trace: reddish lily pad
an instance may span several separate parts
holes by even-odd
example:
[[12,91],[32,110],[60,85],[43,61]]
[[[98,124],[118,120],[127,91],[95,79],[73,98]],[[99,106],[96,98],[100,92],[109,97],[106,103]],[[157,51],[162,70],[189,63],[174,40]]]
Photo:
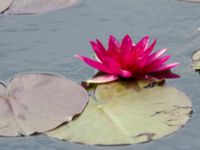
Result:
[[91,96],[89,103],[80,117],[73,121],[47,133],[48,136],[57,138],[63,140],[93,145],[107,145],[130,144],[148,142],[152,140],[155,140],[175,132],[185,124],[191,116],[192,108],[191,102],[185,94],[173,87],[164,85],[162,86],[156,86],[152,88],[143,88],[148,85],[147,82],[142,82],[119,81],[106,84],[98,85],[94,96]]
[[21,129],[20,128],[15,120],[15,116],[13,115],[12,108],[8,101],[7,96],[7,91],[6,87],[4,87],[1,83],[0,86],[0,109],[1,107],[0,112],[0,135],[7,136],[16,136],[20,134],[21,133]]
[[6,14],[32,14],[43,13],[55,10],[64,8],[72,5],[80,1],[78,0],[14,0],[13,4],[11,6],[5,13]]
[[0,114],[0,136],[7,136],[30,135],[34,133],[41,133],[52,129],[56,127],[65,122],[71,121],[74,116],[82,112],[88,101],[88,94],[82,87],[71,81],[62,77],[50,74],[38,73],[32,74],[26,74],[14,77],[8,84],[7,89],[1,85],[0,90],[0,107],[1,105]]
[[0,0],[0,13],[4,12],[5,10],[9,8],[13,1],[14,0]]

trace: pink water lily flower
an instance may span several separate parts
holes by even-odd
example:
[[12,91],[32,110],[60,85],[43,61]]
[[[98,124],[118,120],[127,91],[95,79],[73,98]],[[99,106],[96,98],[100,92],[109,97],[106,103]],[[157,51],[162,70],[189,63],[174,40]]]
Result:
[[111,35],[108,41],[108,49],[105,48],[99,40],[93,41],[90,42],[94,51],[96,55],[96,60],[91,59],[80,55],[74,55],[78,58],[83,61],[90,66],[99,70],[103,75],[95,77],[86,82],[93,83],[101,83],[108,82],[116,80],[120,78],[126,78],[147,79],[151,80],[156,79],[175,78],[180,76],[171,73],[170,69],[178,65],[179,63],[166,64],[166,61],[172,56],[168,55],[164,56],[163,55],[168,49],[162,49],[155,52],[152,52],[156,44],[156,39],[149,45],[149,36],[143,37],[136,45],[128,34],[123,39],[121,43],[118,42],[115,37]]

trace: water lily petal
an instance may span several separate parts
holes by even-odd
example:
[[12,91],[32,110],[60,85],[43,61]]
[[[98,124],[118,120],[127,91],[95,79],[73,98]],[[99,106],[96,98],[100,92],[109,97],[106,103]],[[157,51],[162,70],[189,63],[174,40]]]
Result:
[[133,74],[129,71],[125,70],[121,70],[121,71],[120,75],[125,78],[130,78],[132,75]]
[[167,50],[166,48],[164,49],[162,49],[155,52],[148,57],[148,60],[145,65],[147,65],[151,63],[155,60],[162,56]]
[[151,71],[155,68],[158,68],[159,67],[169,59],[170,59],[170,57],[172,56],[169,55],[165,56],[161,58],[155,60],[148,65],[143,68],[143,71],[147,72]]
[[108,43],[109,48],[108,46],[108,50],[114,52],[115,52],[115,49],[118,49],[120,46],[119,42],[117,40],[114,36],[110,35]]
[[131,60],[130,60],[132,45],[132,41],[130,36],[128,35],[127,35],[123,38],[122,43],[120,48],[122,51],[121,50],[121,55],[123,62],[122,66],[123,65],[125,68],[127,64],[128,65],[129,65]]
[[113,59],[108,57],[107,57],[105,58],[104,59],[104,66],[105,66],[111,71],[113,75],[117,75],[127,78],[131,76],[131,73],[128,71],[121,69],[121,65]]
[[98,47],[101,51],[103,53],[107,53],[106,49],[105,48],[101,42],[97,39],[96,38],[96,42]]
[[77,55],[75,55],[75,57],[83,61],[92,67],[97,69],[103,72],[107,73],[111,73],[110,70],[107,69],[104,65],[97,61],[95,61],[89,58],[83,56]]
[[104,62],[104,58],[106,55],[107,54],[103,51],[101,50],[103,49],[99,49],[98,45],[93,41],[90,41],[90,43],[93,49],[96,54],[96,55],[101,62],[103,63]]
[[146,36],[140,40],[136,45],[134,49],[134,51],[132,55],[134,56],[134,64],[132,63],[135,67],[136,71],[139,70],[140,70],[144,63],[143,58],[144,60],[144,54],[146,53],[144,53],[148,46],[149,40],[149,36]]
[[171,72],[169,69],[168,71],[164,71],[158,72],[154,74],[152,74],[153,76],[159,79],[164,78],[170,78],[171,79],[180,78],[180,76]]
[[104,75],[96,77],[86,80],[87,83],[105,83],[114,81],[120,79],[116,76],[114,75]]
[[167,50],[166,48],[164,49],[162,49],[156,52],[152,55],[154,59],[158,58],[164,54]]
[[126,50],[124,51],[130,50],[130,49],[132,46],[132,40],[130,36],[128,35],[127,35],[123,38],[120,49]]
[[108,43],[108,49],[107,53],[109,57],[115,59],[117,61],[121,61],[121,57],[120,53],[121,55],[120,45],[116,38],[114,36],[110,35]]
[[148,58],[150,54],[154,48],[156,44],[157,40],[155,39],[150,46],[146,49],[141,57],[142,59],[143,60],[139,61],[140,68],[143,68],[146,64],[147,66],[147,61],[149,61],[149,58]]
[[154,72],[163,71],[168,70],[175,67],[179,65],[179,63],[170,63],[172,64],[163,65],[158,68],[156,68],[153,70],[151,71]]
[[172,57],[169,55],[167,55],[161,58],[157,59],[157,61],[155,61],[154,65],[153,63],[154,67],[158,67],[162,65],[164,63]]
[[96,40],[96,42],[92,41],[91,42],[93,49],[96,54],[98,62],[85,57],[79,56],[79,60],[80,59],[85,62],[89,65],[101,71],[102,72],[112,75],[124,78],[138,78],[138,76],[142,77],[144,79],[148,79],[156,77],[154,76],[156,75],[150,76],[155,73],[159,75],[163,75],[163,78],[165,78],[164,74],[162,74],[159,72],[168,71],[172,68],[178,65],[178,63],[169,64],[165,64],[168,59],[169,61],[170,55],[164,56],[162,55],[168,50],[166,49],[162,49],[152,53],[157,41],[156,39],[149,45],[149,36],[144,37],[135,45],[132,41],[131,37],[127,34],[123,39],[121,43],[121,46],[120,44],[115,37],[111,35],[109,38],[108,43],[108,49],[107,51],[99,40]]
[[146,36],[140,40],[136,45],[136,49],[137,53],[138,56],[142,54],[143,54],[143,52],[147,49],[149,40],[149,36]]
[[156,44],[157,40],[155,39],[149,47],[145,50],[145,54],[148,56],[152,51],[154,48]]

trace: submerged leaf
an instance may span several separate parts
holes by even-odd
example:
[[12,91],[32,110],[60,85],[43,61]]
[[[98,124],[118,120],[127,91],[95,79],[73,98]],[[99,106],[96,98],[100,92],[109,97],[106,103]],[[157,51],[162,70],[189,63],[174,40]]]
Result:
[[182,127],[190,117],[190,113],[192,112],[191,103],[187,96],[175,88],[167,86],[156,86],[152,88],[142,88],[147,86],[147,82],[139,82],[121,81],[119,82],[114,82],[107,84],[98,85],[94,97],[90,97],[89,104],[79,118],[54,130],[47,133],[48,136],[70,141],[75,142],[94,145],[94,144],[101,145],[107,145],[130,144],[146,142],[157,139],[170,134]]
[[0,0],[0,13],[4,12],[5,10],[9,8],[13,1],[14,0]]
[[47,131],[52,129],[56,127],[65,122],[71,121],[74,116],[82,112],[84,108],[88,101],[88,94],[82,87],[71,81],[62,77],[50,74],[44,74],[37,73],[33,74],[26,74],[14,77],[11,81],[9,81],[7,89],[1,86],[0,92],[1,96],[0,103],[1,107],[0,112],[0,135],[5,136],[16,136],[21,134],[24,135],[30,135],[34,133],[39,133]]
[[66,7],[74,4],[78,2],[80,0],[12,0],[14,1],[10,8],[4,13],[7,14],[32,14],[48,12],[53,10],[65,8]]

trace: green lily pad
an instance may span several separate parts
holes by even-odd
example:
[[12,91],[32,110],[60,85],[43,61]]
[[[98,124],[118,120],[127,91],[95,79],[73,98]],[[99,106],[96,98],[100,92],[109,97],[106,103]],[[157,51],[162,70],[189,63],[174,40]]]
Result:
[[4,12],[5,10],[9,8],[13,1],[14,0],[0,0],[0,13]]
[[88,96],[87,92],[82,87],[75,83],[63,77],[57,75],[42,73],[34,73],[30,74],[25,74],[19,75],[10,80],[6,88],[2,83],[0,86],[0,136],[9,136],[30,135],[36,133],[40,133],[45,132],[57,127],[65,122],[71,121],[74,116],[82,112],[86,105],[88,101]]
[[199,71],[200,69],[200,49],[196,51],[192,54],[192,66],[191,66],[193,70]]
[[192,64],[192,66],[191,66],[193,70],[198,71],[200,71],[200,61],[193,61]]
[[144,88],[148,83],[141,81],[139,82],[121,81],[98,85],[94,95],[90,97],[89,103],[82,114],[77,119],[54,130],[47,133],[48,136],[79,143],[94,145],[109,145],[130,144],[147,142],[161,138],[174,132],[183,126],[187,122],[191,115],[192,109],[192,105],[188,97],[180,91],[173,87],[167,86],[155,86],[151,88]]

